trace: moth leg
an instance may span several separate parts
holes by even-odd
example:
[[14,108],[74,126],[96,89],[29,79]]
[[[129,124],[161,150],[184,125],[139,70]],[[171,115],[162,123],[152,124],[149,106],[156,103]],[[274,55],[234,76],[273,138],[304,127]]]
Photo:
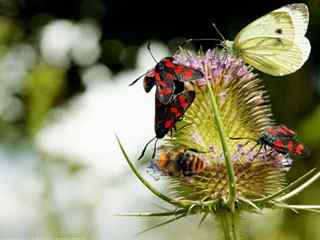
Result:
[[154,159],[156,154],[156,149],[157,143],[159,139],[157,137],[154,144],[154,151],[153,149],[152,159]]
[[[262,149],[264,146],[265,145],[260,144],[260,146],[257,152],[254,156],[254,159],[260,154]],[[255,144],[255,145],[250,151],[250,152],[254,150],[259,144]]]

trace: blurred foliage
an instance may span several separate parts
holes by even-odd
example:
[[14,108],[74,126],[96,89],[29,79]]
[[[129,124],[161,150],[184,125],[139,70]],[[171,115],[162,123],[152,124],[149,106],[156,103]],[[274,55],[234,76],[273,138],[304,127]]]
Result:
[[302,138],[307,142],[309,146],[315,148],[319,146],[320,138],[320,128],[318,132],[316,127],[320,126],[320,105],[318,105],[316,109],[305,118],[301,123],[301,128],[300,132],[302,133]]
[[27,119],[27,125],[30,132],[33,136],[43,125],[42,124],[50,108],[54,106],[59,96],[63,95],[63,91],[65,83],[65,69],[48,65],[44,63],[40,63],[35,65],[31,72],[26,76],[26,89],[28,114]]

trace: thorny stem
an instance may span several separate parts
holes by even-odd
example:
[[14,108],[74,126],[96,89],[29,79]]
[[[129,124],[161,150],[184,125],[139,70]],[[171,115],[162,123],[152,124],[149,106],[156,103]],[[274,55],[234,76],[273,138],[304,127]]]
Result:
[[207,80],[207,84],[210,96],[210,97],[212,108],[214,115],[215,126],[217,127],[223,150],[228,177],[229,191],[228,205],[231,211],[234,212],[236,197],[236,182],[233,168],[232,164],[232,160],[229,148],[228,147],[227,135],[226,134],[224,128],[219,111],[217,101],[211,85],[209,81],[210,80]]
[[163,212],[156,213],[158,212],[141,213],[137,213],[123,214],[118,214],[115,216],[119,216],[136,217],[154,217],[156,216],[163,217],[175,215],[179,215],[185,213],[186,213],[186,209],[179,209],[179,210]]

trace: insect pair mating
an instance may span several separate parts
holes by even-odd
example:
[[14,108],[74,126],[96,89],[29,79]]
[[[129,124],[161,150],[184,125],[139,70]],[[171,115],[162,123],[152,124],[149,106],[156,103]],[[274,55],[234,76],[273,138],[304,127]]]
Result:
[[[156,145],[158,139],[162,138],[170,131],[174,128],[176,123],[182,118],[184,114],[191,105],[195,98],[195,92],[192,90],[185,90],[185,83],[191,81],[203,78],[203,75],[201,71],[191,68],[181,64],[174,63],[175,59],[172,57],[166,57],[157,63],[155,67],[132,82],[129,86],[131,86],[137,82],[140,78],[144,76],[143,85],[145,92],[150,92],[153,87],[156,86],[155,101],[155,118],[154,127],[156,136],[149,141],[144,148],[139,158],[140,159],[142,158],[148,145],[154,140]],[[155,60],[150,49],[150,45],[148,43],[148,49]],[[155,146],[153,156],[154,158],[156,146]]]

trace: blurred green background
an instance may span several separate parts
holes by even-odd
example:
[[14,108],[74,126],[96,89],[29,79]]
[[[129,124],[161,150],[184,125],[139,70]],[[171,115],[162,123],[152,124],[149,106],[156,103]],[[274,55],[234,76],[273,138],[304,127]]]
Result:
[[[153,94],[145,94],[140,83],[128,89],[129,83],[155,64],[146,48],[146,42],[151,41],[154,54],[160,59],[170,54],[183,39],[218,37],[210,22],[214,22],[226,37],[232,39],[244,26],[260,16],[293,1],[241,1],[209,2],[201,1],[191,2],[183,1],[78,0],[63,1],[27,0],[0,0],[0,211],[0,239],[52,239],[59,237],[74,239],[184,239],[219,239],[218,227],[212,217],[198,229],[199,216],[188,218],[137,237],[133,234],[160,220],[126,218],[113,216],[118,213],[154,210],[164,205],[156,199],[132,176],[116,144],[114,134],[118,133],[132,157],[137,157],[144,145],[153,135]],[[286,77],[278,78],[261,74],[269,93],[276,121],[297,130],[302,141],[311,149],[312,155],[310,159],[295,159],[287,180],[292,180],[312,168],[320,167],[320,0],[306,1],[310,11],[310,23],[307,35],[311,42],[312,49],[310,58],[300,71]],[[239,230],[243,239],[294,240],[320,239],[320,214],[268,211],[263,215],[242,215]],[[320,204],[320,184],[316,183],[291,201],[295,203]],[[163,189],[162,183],[146,174],[146,178]],[[204,43],[204,47],[212,47],[212,43]],[[142,165],[141,171],[146,172]]]

